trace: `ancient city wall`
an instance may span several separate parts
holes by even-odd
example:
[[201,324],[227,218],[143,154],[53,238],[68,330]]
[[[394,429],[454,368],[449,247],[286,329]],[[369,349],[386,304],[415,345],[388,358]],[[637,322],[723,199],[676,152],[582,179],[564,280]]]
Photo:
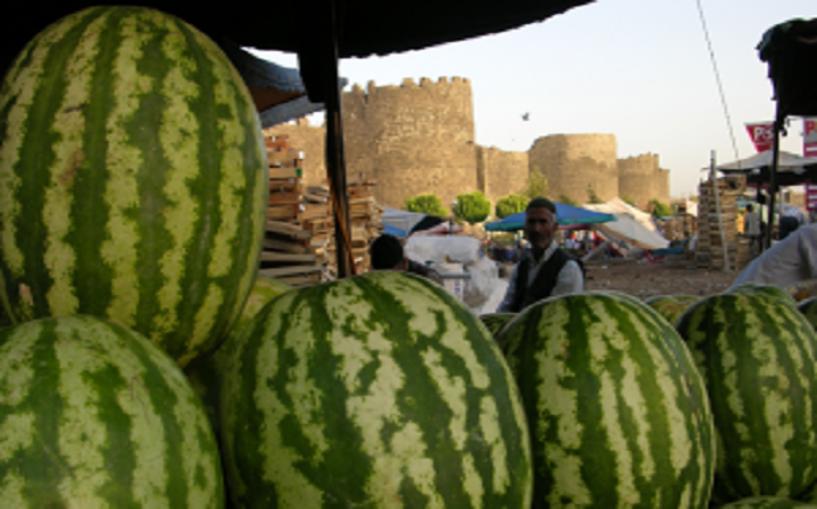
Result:
[[659,168],[656,177],[656,198],[663,203],[669,204],[671,200],[670,193],[670,170]]
[[577,203],[585,203],[589,201],[592,193],[604,202],[618,196],[618,172],[616,160],[616,143],[615,136],[611,134],[558,134],[537,138],[529,151],[530,172],[540,172],[547,178],[550,197],[557,200],[569,199]]
[[326,172],[324,152],[325,148],[325,128],[321,126],[312,126],[304,119],[294,123],[290,123],[274,126],[266,130],[267,133],[278,135],[287,135],[290,147],[304,152],[304,159],[302,164],[303,180],[307,185],[326,183]]
[[659,167],[658,156],[654,154],[642,154],[637,156],[625,158],[618,160],[619,176],[619,196],[623,199],[628,200],[640,208],[645,209],[650,200],[657,196],[657,175]]
[[476,155],[471,88],[469,80],[456,77],[434,81],[424,78],[417,82],[407,78],[400,86],[375,87],[371,81],[364,92],[359,86],[343,96],[344,120],[347,166],[350,172],[361,172],[377,179],[376,199],[384,205],[402,207],[407,197],[422,193],[436,193],[447,207],[457,195],[477,188]]
[[[435,193],[448,207],[459,193],[482,190],[492,202],[511,193],[520,193],[525,190],[530,172],[541,172],[548,180],[550,197],[556,200],[567,199],[581,204],[590,201],[593,195],[604,202],[617,196],[631,200],[644,209],[653,197],[669,203],[669,170],[659,169],[658,156],[652,153],[617,160],[616,140],[614,134],[557,134],[537,138],[528,152],[513,152],[475,146],[471,87],[468,80],[459,78],[432,80],[424,78],[418,82],[408,79],[398,86],[377,86],[371,81],[365,89],[357,85],[342,95],[344,141],[348,179],[371,178],[378,180],[374,197],[383,205],[403,208],[406,198],[421,193]],[[289,135],[291,147],[304,151],[304,180],[307,185],[326,183],[326,172],[324,159],[325,127],[308,125],[303,121],[273,127],[267,132]]]
[[503,151],[493,147],[488,148],[477,146],[477,173],[478,189],[483,192],[494,205],[498,199],[513,193],[521,194],[526,190],[529,172],[529,157],[527,152],[519,152]]

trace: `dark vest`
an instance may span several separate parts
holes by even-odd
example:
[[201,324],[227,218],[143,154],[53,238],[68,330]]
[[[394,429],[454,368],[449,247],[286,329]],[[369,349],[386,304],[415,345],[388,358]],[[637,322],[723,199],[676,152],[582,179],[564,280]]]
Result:
[[548,260],[544,263],[530,287],[527,284],[529,271],[532,270],[533,260],[527,256],[520,261],[518,266],[514,299],[510,311],[518,312],[533,302],[549,297],[556,285],[558,274],[564,266],[571,258],[562,250],[557,248]]

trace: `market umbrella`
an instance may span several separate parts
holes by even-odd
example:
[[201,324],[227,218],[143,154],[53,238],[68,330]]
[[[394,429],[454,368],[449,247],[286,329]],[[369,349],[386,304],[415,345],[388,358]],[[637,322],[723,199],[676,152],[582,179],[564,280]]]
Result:
[[[556,203],[557,219],[560,226],[570,226],[596,224],[608,222],[617,220],[614,215],[606,213],[595,212],[590,210],[561,203]],[[507,216],[501,220],[488,223],[484,227],[488,231],[516,231],[524,228],[526,213],[521,212]]]
[[[142,3],[181,17],[217,40],[228,40],[241,46],[297,52],[301,74],[311,101],[326,103],[326,160],[333,206],[339,277],[353,273],[348,205],[338,82],[338,59],[406,51],[498,32],[545,19],[594,0],[508,0],[499,4],[493,0],[415,0],[408,2],[373,0],[322,0],[315,2],[231,2],[226,5],[219,2],[186,3],[166,1],[155,1]],[[0,31],[0,69],[5,69],[27,41],[49,23],[73,11],[100,3],[69,1],[59,2],[15,2],[3,8],[5,24]]]

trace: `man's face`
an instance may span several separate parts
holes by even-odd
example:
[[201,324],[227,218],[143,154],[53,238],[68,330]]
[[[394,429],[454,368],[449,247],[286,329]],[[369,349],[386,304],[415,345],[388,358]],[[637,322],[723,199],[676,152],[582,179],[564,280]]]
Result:
[[526,212],[525,235],[528,240],[534,249],[544,250],[549,246],[558,227],[557,218],[551,211],[546,208],[532,208]]

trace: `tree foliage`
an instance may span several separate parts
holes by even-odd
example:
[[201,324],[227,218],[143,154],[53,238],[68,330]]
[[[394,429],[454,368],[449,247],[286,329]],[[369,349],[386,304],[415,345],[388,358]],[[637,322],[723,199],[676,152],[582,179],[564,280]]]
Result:
[[540,172],[536,170],[532,170],[529,174],[527,186],[524,194],[530,199],[547,196],[549,185],[546,177]]
[[524,211],[529,200],[528,197],[517,194],[511,194],[498,200],[495,206],[495,212],[497,217],[502,218],[506,217],[510,215]]
[[421,194],[411,197],[406,200],[405,207],[407,211],[427,214],[442,217],[446,217],[448,212],[443,205],[441,200],[437,195],[430,193],[425,194]]
[[484,221],[490,213],[491,207],[491,203],[482,192],[478,191],[458,195],[456,201],[453,212],[456,218],[467,222],[470,224],[478,223]]
[[587,192],[588,196],[588,203],[593,204],[599,204],[603,203],[603,201],[598,195],[595,191],[591,184],[590,186],[589,184]]
[[653,216],[658,217],[665,217],[673,215],[672,209],[669,205],[658,200],[654,198],[649,203],[649,209],[651,209]]

